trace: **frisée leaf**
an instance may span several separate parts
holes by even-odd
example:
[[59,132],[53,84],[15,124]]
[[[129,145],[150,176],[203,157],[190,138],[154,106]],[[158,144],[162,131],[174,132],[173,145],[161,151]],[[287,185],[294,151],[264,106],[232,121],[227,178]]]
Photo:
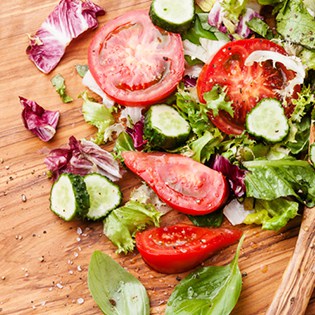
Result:
[[51,80],[52,85],[55,87],[56,91],[59,95],[63,103],[68,103],[73,101],[73,98],[68,95],[67,96],[66,90],[65,81],[61,74],[56,74]]

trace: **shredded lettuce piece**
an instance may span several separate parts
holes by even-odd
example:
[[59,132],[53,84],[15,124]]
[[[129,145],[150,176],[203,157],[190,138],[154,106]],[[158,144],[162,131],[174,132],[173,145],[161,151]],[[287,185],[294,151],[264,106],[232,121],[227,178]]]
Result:
[[81,98],[83,99],[82,111],[85,121],[91,125],[95,126],[98,130],[96,137],[94,141],[97,145],[104,143],[104,136],[107,128],[114,124],[115,120],[112,114],[112,108],[108,108],[103,105],[105,104],[100,104],[94,101],[88,95],[86,91],[81,94]]
[[68,95],[67,96],[66,90],[65,81],[62,75],[60,74],[56,74],[51,80],[52,85],[54,86],[56,91],[59,95],[63,103],[68,103],[73,101],[73,98]]
[[75,67],[75,68],[77,72],[80,76],[82,78],[84,77],[89,70],[89,69],[88,65],[83,65],[77,64]]
[[156,210],[152,204],[144,204],[130,199],[124,206],[114,209],[103,221],[104,225],[103,230],[104,233],[118,249],[116,253],[126,253],[134,251],[135,243],[134,237],[137,231],[140,231],[144,229],[149,225],[159,226],[159,221],[162,214]]
[[59,111],[52,111],[46,110],[35,102],[36,101],[29,100],[23,97],[19,97],[22,107],[23,105],[22,118],[25,128],[29,130],[43,141],[46,142],[52,139],[55,135],[57,126],[59,121],[60,115]]
[[262,225],[262,229],[269,230],[278,230],[285,226],[288,222],[290,220],[294,218],[298,215],[299,204],[297,202],[291,201],[283,198],[279,198],[274,200],[261,200],[259,199],[255,200],[255,212],[248,214],[243,223],[248,224],[253,224]]
[[70,42],[88,29],[95,29],[98,25],[97,16],[105,14],[105,11],[100,7],[89,0],[61,0],[59,3],[49,15],[35,34],[29,36],[30,41],[26,51],[29,57],[41,72],[48,73],[56,67],[64,54],[66,48]]

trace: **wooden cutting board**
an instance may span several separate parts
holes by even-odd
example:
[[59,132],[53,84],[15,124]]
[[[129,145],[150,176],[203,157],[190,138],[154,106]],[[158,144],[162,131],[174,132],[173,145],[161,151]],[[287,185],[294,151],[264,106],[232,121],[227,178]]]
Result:
[[[46,176],[46,168],[43,161],[48,150],[67,144],[69,136],[74,135],[77,139],[88,138],[95,134],[95,129],[84,123],[81,111],[82,101],[76,97],[85,89],[75,70],[75,64],[87,64],[87,47],[95,31],[89,31],[71,43],[58,67],[49,75],[42,74],[28,59],[25,50],[28,44],[27,33],[34,33],[57,4],[58,0],[45,0],[37,1],[23,0],[11,1],[5,0],[1,2],[0,21],[0,150],[0,314],[101,314],[89,293],[87,285],[87,270],[91,254],[95,250],[105,251],[133,274],[139,278],[146,288],[150,297],[152,314],[164,314],[165,305],[174,287],[186,274],[172,275],[165,276],[152,271],[143,262],[139,254],[135,253],[125,256],[115,255],[115,249],[102,233],[102,223],[71,222],[67,223],[55,216],[49,209],[49,195],[51,183]],[[233,312],[234,315],[251,315],[264,314],[270,303],[294,248],[301,218],[291,221],[286,228],[278,233],[260,230],[256,227],[243,227],[247,236],[242,249],[239,263],[243,276],[243,290],[239,301]],[[61,111],[61,118],[56,136],[50,143],[43,143],[24,128],[21,118],[21,108],[18,95],[34,100],[46,109]],[[100,25],[129,10],[149,7],[150,1],[139,1],[95,0],[98,4],[106,9],[106,15],[99,18]],[[62,74],[66,80],[68,93],[75,98],[74,102],[63,105],[50,82],[51,78],[58,73]],[[206,265],[221,265],[230,262],[236,249],[236,244],[222,251],[207,261]],[[132,175],[128,173],[120,183],[126,201],[132,188],[141,182]],[[163,218],[162,225],[185,221],[186,217],[173,211]],[[315,314],[315,296],[313,295],[306,314]]]

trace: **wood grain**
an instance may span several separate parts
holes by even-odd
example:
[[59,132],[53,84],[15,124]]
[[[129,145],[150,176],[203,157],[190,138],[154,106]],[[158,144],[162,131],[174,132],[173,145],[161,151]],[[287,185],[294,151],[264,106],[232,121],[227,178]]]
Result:
[[[151,303],[151,314],[163,314],[167,300],[179,279],[187,274],[165,275],[154,272],[145,265],[137,252],[124,256],[115,255],[115,249],[102,232],[102,223],[75,222],[64,222],[53,214],[49,209],[49,194],[51,183],[46,176],[46,170],[43,160],[48,150],[65,145],[72,134],[78,139],[87,138],[95,134],[95,129],[84,123],[81,111],[82,101],[76,97],[85,89],[75,70],[75,64],[87,64],[87,47],[95,31],[88,31],[69,45],[65,55],[56,69],[49,75],[41,74],[24,53],[28,43],[27,33],[34,33],[58,2],[57,0],[43,0],[39,1],[23,0],[11,1],[5,0],[1,2],[0,21],[0,195],[0,314],[70,314],[96,315],[101,313],[90,295],[87,286],[87,270],[90,257],[94,250],[101,250],[107,253],[138,278],[147,289]],[[261,231],[260,227],[242,227],[247,235],[240,257],[240,268],[243,274],[243,288],[239,302],[234,310],[232,315],[252,315],[265,314],[295,246],[301,218],[296,218],[284,229],[279,232]],[[47,109],[60,111],[61,118],[56,137],[50,143],[43,143],[24,128],[21,118],[21,107],[17,96],[22,96],[34,100]],[[99,18],[101,25],[126,11],[136,8],[148,8],[151,1],[134,1],[94,0],[106,10],[106,15]],[[62,74],[66,81],[68,93],[75,98],[74,102],[63,105],[50,82],[51,78],[58,73]],[[206,265],[222,265],[230,262],[236,249],[236,244],[220,252],[205,262]],[[132,188],[141,182],[128,172],[120,184],[126,201]],[[163,218],[162,225],[186,221],[186,217],[174,211]],[[305,314],[315,314],[315,299],[313,294]]]

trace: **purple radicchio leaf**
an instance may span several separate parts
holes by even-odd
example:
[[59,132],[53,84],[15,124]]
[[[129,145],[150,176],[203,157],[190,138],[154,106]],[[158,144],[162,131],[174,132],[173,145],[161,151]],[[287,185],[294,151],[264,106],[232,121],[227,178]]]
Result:
[[217,155],[214,161],[212,168],[217,171],[221,172],[228,180],[231,189],[237,198],[244,196],[245,192],[245,176],[246,172],[238,167],[238,166],[231,163],[230,162],[227,158],[223,157],[224,156]]
[[97,27],[98,23],[96,17],[100,15],[104,15],[105,11],[100,7],[89,0],[61,0],[59,3],[46,19],[36,33],[32,36],[30,38],[29,46],[27,47],[26,52],[39,70],[45,73],[48,73],[56,67],[64,54],[66,48],[70,42],[88,29],[93,29]]
[[45,159],[45,163],[49,170],[51,171],[53,179],[57,179],[61,173],[67,173],[65,172],[81,175],[85,175],[94,172],[100,173],[113,181],[119,180],[122,176],[119,164],[110,153],[104,150],[91,141],[85,140],[78,141],[73,135],[69,139],[69,144],[68,148],[60,148],[52,150]]
[[52,111],[46,110],[35,102],[36,101],[29,100],[23,97],[19,97],[21,105],[23,106],[22,117],[23,122],[26,129],[30,130],[33,134],[39,137],[42,141],[46,142],[52,139],[56,132],[56,128],[59,121],[60,114],[59,111]]
[[247,8],[245,14],[242,16],[241,16],[235,32],[243,38],[247,38],[252,34],[253,34],[252,30],[245,24],[254,18],[258,18],[262,19],[262,15],[261,17],[257,12],[250,8]]
[[183,80],[185,87],[195,87],[197,82],[197,78],[192,77],[187,75],[185,75],[183,79]]
[[127,127],[126,130],[126,132],[130,135],[133,140],[134,146],[136,150],[141,151],[144,147],[147,142],[147,140],[144,140],[143,136],[144,132],[144,119],[143,117],[131,128]]
[[223,33],[227,33],[227,28],[224,26],[223,21],[224,14],[223,9],[219,2],[220,1],[216,1],[213,6],[209,13],[208,17],[208,21],[209,25],[210,25],[217,28],[219,31]]

